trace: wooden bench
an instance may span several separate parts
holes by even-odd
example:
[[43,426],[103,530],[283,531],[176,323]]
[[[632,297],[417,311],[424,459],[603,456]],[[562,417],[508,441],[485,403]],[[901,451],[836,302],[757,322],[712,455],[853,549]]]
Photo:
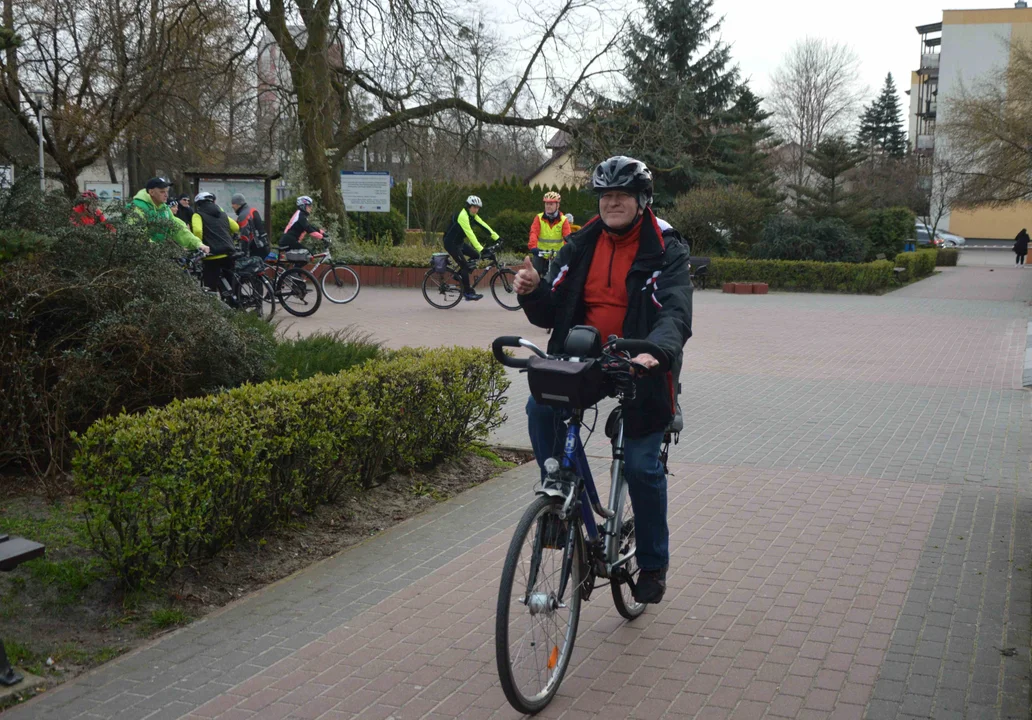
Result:
[[710,262],[710,257],[690,257],[689,260],[691,269],[690,276],[693,283],[701,289],[706,289],[706,285],[708,280],[708,266]]
[[[901,285],[903,281],[903,276],[907,273],[907,268],[898,266],[893,268],[894,278],[897,284]],[[883,252],[876,255],[876,260],[887,260],[886,256]]]
[[[44,556],[46,546],[23,538],[0,534],[0,571],[10,572],[23,563]],[[4,647],[2,639],[0,639],[0,685],[9,686],[15,685],[23,680],[23,676],[15,672],[11,666]]]

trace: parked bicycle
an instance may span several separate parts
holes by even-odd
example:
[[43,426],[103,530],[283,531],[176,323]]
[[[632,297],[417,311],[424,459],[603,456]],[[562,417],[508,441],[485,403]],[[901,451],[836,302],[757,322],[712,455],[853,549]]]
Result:
[[272,273],[271,280],[275,298],[288,313],[300,317],[307,317],[315,313],[321,305],[323,293],[315,276],[304,267],[314,259],[311,252],[306,249],[294,249],[279,245],[274,258],[264,261],[267,267],[266,274]]
[[330,252],[330,239],[325,237],[325,244],[323,252],[312,255],[313,273],[317,275],[317,269],[321,266],[327,266],[320,279],[320,287],[324,296],[334,304],[347,304],[356,298],[360,290],[360,280],[356,271],[349,266],[341,262],[334,261]]
[[[505,559],[498,596],[496,619],[496,660],[501,685],[510,704],[520,712],[534,714],[546,707],[557,691],[571,660],[582,603],[591,597],[597,577],[608,581],[617,611],[630,621],[642,614],[646,606],[634,600],[634,588],[638,574],[634,519],[623,471],[623,406],[635,396],[634,374],[648,371],[629,360],[639,352],[665,359],[665,353],[648,341],[612,339],[603,346],[596,329],[580,326],[571,330],[565,346],[566,356],[549,356],[531,342],[518,337],[499,337],[493,343],[494,356],[505,366],[527,371],[530,390],[538,403],[561,407],[567,412],[565,449],[561,457],[547,459],[544,464],[546,476],[516,528]],[[585,412],[606,396],[621,400],[606,422],[606,433],[613,445],[608,506],[601,505],[580,435]],[[665,465],[672,437],[675,443],[681,427],[680,412],[668,428],[661,459]],[[527,348],[536,354],[528,359],[518,359],[506,354],[505,348]],[[600,529],[595,513],[605,521]]]
[[[224,272],[219,280],[217,292],[221,300],[229,306],[242,311],[253,313],[266,320],[271,320],[275,312],[276,302],[272,285],[263,274],[265,266],[260,259],[246,257],[245,253],[239,252],[232,255],[236,261],[233,270]],[[180,260],[184,273],[199,283],[203,291],[212,292],[201,283],[204,253],[198,251]]]
[[[433,253],[431,260],[431,267],[424,277],[422,285],[422,292],[428,303],[437,308],[444,309],[452,308],[462,300],[463,290],[459,270],[452,262],[451,256],[447,253]],[[489,262],[479,273],[470,277],[471,287],[475,288],[480,281],[493,271],[490,281],[492,294],[497,302],[507,310],[520,310],[514,286],[516,271],[500,266],[495,253],[498,248],[497,244],[484,249],[482,256]]]

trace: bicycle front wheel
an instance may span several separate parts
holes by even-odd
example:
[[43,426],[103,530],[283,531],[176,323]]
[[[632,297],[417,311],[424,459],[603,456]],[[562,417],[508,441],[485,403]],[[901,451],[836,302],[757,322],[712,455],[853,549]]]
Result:
[[319,309],[322,299],[322,294],[317,281],[312,273],[302,268],[295,267],[285,270],[277,279],[275,287],[276,298],[287,312],[299,317],[308,317]]
[[449,309],[458,304],[462,298],[462,290],[461,285],[450,272],[440,273],[430,270],[425,274],[422,286],[422,293],[429,304],[439,309]]
[[579,532],[578,525],[561,519],[562,500],[539,495],[524,513],[512,538],[504,564],[499,592],[496,619],[496,660],[502,688],[510,704],[520,713],[535,714],[547,706],[557,691],[571,660],[580,614],[582,572],[581,543],[574,539],[572,557],[565,552],[569,534]]
[[360,290],[360,281],[356,272],[351,268],[345,265],[337,265],[332,267],[324,273],[321,279],[321,289],[326,298],[336,304],[347,304],[356,298]]
[[617,524],[620,529],[618,558],[627,558],[620,571],[614,572],[610,580],[611,590],[615,606],[619,614],[630,621],[642,614],[646,608],[645,604],[636,602],[627,580],[628,576],[636,583],[640,574],[635,555],[636,549],[635,520],[626,482],[622,477],[622,486],[618,507]]
[[492,293],[497,302],[503,307],[509,310],[514,311],[520,310],[520,306],[518,302],[518,296],[514,288],[515,272],[506,268],[500,268],[493,276],[491,280],[491,287]]

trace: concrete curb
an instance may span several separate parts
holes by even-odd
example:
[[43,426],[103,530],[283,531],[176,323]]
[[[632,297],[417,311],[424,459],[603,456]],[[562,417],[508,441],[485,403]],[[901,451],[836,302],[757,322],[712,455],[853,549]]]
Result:
[[1032,387],[1032,321],[1029,321],[1027,325],[1026,346],[1024,358],[1023,375],[1022,385],[1027,388]]

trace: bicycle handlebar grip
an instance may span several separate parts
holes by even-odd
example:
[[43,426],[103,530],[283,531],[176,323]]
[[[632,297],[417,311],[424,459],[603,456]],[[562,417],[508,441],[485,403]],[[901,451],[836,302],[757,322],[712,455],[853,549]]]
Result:
[[523,369],[527,367],[528,363],[528,359],[518,359],[506,355],[503,348],[509,347],[513,348],[517,348],[521,347],[520,342],[521,338],[517,336],[503,336],[495,339],[492,344],[492,350],[496,360],[505,366],[517,369]]
[[651,355],[659,361],[659,365],[651,370],[652,372],[659,373],[668,371],[670,363],[666,353],[660,347],[653,343],[645,340],[625,339],[618,339],[612,344],[613,351],[622,351],[627,352],[633,356],[639,354],[646,353]]

